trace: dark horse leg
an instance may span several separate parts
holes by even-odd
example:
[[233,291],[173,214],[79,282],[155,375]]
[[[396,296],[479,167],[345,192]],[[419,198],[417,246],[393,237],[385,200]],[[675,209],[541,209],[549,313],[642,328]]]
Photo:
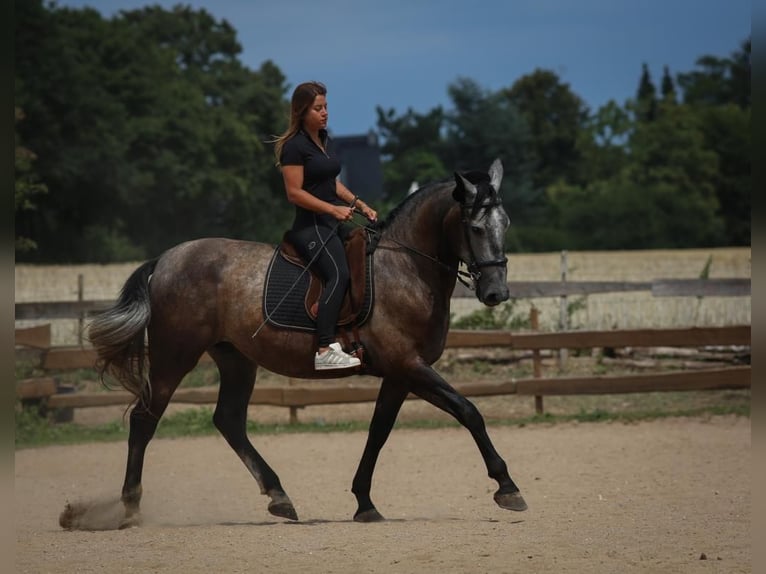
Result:
[[489,477],[497,481],[499,487],[494,496],[495,501],[501,508],[518,511],[526,510],[527,506],[516,485],[509,475],[506,464],[495,449],[487,433],[483,417],[475,406],[452,387],[428,365],[420,364],[411,374],[411,392],[451,415],[472,434],[486,465]]
[[139,509],[142,492],[141,482],[146,448],[154,435],[158,424],[174,392],[185,375],[194,368],[199,354],[195,357],[190,356],[176,362],[162,361],[159,357],[151,361],[149,377],[151,384],[151,393],[145,387],[143,397],[131,411],[126,473],[121,497],[126,513],[126,518],[121,527],[133,526],[139,522]]
[[374,522],[383,520],[383,516],[379,514],[371,500],[370,496],[372,477],[379,453],[389,436],[401,407],[409,391],[401,385],[387,377],[383,379],[369,429],[367,442],[352,484],[352,490],[357,500],[358,507],[353,519],[358,522]]
[[271,499],[267,510],[273,515],[294,520],[298,519],[294,506],[284,491],[277,475],[256,450],[248,439],[246,434],[247,408],[254,386],[257,367],[230,344],[222,342],[208,351],[217,364],[220,374],[220,388],[217,404],[213,418],[214,424],[259,484],[261,494],[267,494]]
[[352,492],[356,495],[358,506],[354,520],[364,522],[384,520],[371,501],[370,494],[373,471],[380,451],[387,439],[400,409],[409,391],[451,415],[471,432],[486,464],[489,476],[498,482],[499,487],[494,496],[496,503],[503,508],[522,512],[527,506],[508,472],[506,464],[496,451],[487,434],[483,418],[474,405],[461,395],[428,366],[421,364],[404,380],[408,385],[384,379],[377,401],[365,448],[353,481]]

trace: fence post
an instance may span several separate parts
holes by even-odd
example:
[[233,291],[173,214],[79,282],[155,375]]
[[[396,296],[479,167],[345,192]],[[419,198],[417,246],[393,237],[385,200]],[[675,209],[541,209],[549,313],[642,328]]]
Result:
[[[298,416],[298,409],[303,407],[293,406],[295,405],[289,405],[289,425],[297,425],[299,421]],[[296,380],[291,377],[288,380],[288,386],[292,386],[296,384]]]
[[[539,349],[534,349],[532,353],[533,355],[533,374],[534,378],[539,379],[542,375],[541,354]],[[530,310],[530,326],[533,331],[537,331],[539,328],[539,311],[533,304]],[[543,398],[541,395],[535,395],[535,414],[542,415],[544,411]]]
[[[568,298],[564,293],[560,298],[559,330],[564,331],[568,330],[568,317],[567,308]],[[566,250],[561,251],[561,264],[560,262],[561,279],[562,283],[566,283],[568,270],[568,254]],[[560,371],[564,369],[567,358],[568,349],[562,348],[558,352],[558,367]]]
[[[84,318],[85,312],[80,310],[78,321],[78,342],[80,347],[83,347],[84,341],[83,337],[84,325]],[[78,302],[82,303],[84,299],[84,278],[83,274],[78,274]]]

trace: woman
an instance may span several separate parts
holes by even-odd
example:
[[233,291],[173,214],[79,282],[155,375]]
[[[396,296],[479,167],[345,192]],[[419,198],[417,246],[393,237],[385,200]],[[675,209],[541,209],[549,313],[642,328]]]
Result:
[[307,82],[297,86],[292,94],[290,122],[287,131],[275,140],[275,154],[282,173],[288,201],[295,205],[295,216],[288,238],[307,262],[313,261],[312,266],[323,280],[323,292],[318,306],[317,325],[318,348],[314,360],[316,370],[351,368],[361,365],[359,359],[344,352],[335,339],[335,330],[342,302],[349,284],[349,272],[343,243],[338,232],[341,223],[351,219],[356,208],[371,221],[377,220],[377,214],[337,179],[341,168],[339,161],[328,147],[329,140],[327,132],[328,111],[325,86],[318,82]]

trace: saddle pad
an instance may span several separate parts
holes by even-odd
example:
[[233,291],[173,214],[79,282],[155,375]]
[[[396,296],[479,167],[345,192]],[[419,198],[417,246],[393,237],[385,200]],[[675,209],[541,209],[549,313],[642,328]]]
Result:
[[[314,332],[316,328],[316,321],[307,313],[305,300],[310,281],[310,272],[303,266],[286,259],[277,246],[275,250],[268,268],[264,290],[263,305],[266,321],[273,326],[290,329]],[[355,321],[356,325],[362,325],[371,315],[373,296],[373,259],[371,253],[366,258],[365,283],[365,291],[363,305]]]

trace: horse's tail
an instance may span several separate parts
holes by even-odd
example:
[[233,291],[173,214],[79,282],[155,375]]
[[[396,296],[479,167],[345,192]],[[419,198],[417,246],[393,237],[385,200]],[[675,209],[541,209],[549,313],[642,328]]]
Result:
[[149,280],[158,260],[154,259],[143,264],[132,273],[125,283],[118,299],[114,306],[94,318],[88,329],[88,337],[97,352],[96,367],[103,383],[106,374],[111,375],[128,391],[141,401],[148,401],[151,391],[147,374],[147,357],[145,343],[145,331],[151,317],[151,311],[149,295]]

